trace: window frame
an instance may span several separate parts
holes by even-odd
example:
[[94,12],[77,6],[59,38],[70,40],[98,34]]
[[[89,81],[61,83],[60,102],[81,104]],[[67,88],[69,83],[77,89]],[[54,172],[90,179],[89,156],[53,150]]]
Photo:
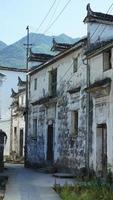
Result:
[[37,130],[38,122],[37,118],[33,118],[33,132],[32,136],[35,138],[37,138],[37,132],[38,128]]
[[78,70],[78,57],[79,56],[73,58],[73,73],[76,73]]
[[74,110],[72,111],[71,112],[71,123],[72,131],[72,135],[76,137],[78,136],[78,132],[79,120],[79,114],[78,110]]
[[[49,72],[49,92],[50,96],[54,97],[57,96],[57,68],[53,69]],[[55,79],[55,80],[54,81],[54,79]]]
[[34,90],[37,90],[37,78],[35,78],[34,81]]
[[[109,49],[103,52],[103,71],[106,71],[112,69],[112,53],[111,49]],[[106,59],[107,61],[107,67],[106,64]],[[108,55],[107,56],[107,54],[108,54]]]

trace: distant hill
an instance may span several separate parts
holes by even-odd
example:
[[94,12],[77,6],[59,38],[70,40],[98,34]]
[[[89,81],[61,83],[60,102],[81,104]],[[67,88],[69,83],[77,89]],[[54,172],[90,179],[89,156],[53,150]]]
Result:
[[[4,43],[1,40],[0,45],[0,65],[3,66],[10,67],[25,68],[26,58],[26,47],[23,45],[26,44],[26,40],[27,40],[26,36],[24,37],[18,41],[9,46]],[[76,38],[74,39],[64,34],[63,34],[56,36],[48,36],[43,34],[31,33],[30,34],[30,42],[32,45],[32,51],[34,52],[49,53],[53,54],[52,53],[50,50],[52,43],[53,37],[55,38],[57,42],[69,43],[73,43],[77,41],[80,38]]]
[[0,42],[0,51],[6,47],[7,47],[7,44],[1,41]]

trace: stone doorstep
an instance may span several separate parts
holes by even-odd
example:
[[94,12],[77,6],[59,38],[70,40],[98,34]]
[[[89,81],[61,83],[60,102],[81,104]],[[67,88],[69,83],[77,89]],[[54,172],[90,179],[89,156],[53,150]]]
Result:
[[57,178],[75,178],[75,176],[73,174],[69,173],[54,173],[53,176]]

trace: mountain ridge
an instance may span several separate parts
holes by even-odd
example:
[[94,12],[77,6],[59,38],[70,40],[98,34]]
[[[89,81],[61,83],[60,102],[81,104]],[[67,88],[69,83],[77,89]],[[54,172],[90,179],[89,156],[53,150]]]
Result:
[[[0,65],[2,66],[9,67],[24,68],[25,68],[26,58],[26,47],[25,45],[27,40],[27,36],[25,36],[23,37],[17,41],[10,45],[5,44],[4,42],[0,41]],[[72,44],[78,40],[80,39],[78,38],[72,38],[69,36],[63,33],[59,35],[55,36],[56,35],[51,36],[47,35],[34,33],[30,33],[29,36],[30,40],[30,44],[32,44],[32,48],[33,52],[42,53],[46,53],[53,54],[50,50],[52,45],[52,41],[54,37],[57,42],[68,43]]]

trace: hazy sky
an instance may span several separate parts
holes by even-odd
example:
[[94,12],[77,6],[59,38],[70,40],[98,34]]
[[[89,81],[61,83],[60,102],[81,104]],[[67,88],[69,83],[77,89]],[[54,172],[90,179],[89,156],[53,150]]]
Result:
[[[37,32],[37,29],[44,17],[47,13],[51,6],[54,1],[55,0],[0,0],[0,40],[6,42],[4,43],[10,44],[18,40],[26,34],[26,26],[29,25],[30,27],[30,32],[44,33],[45,31],[52,22],[60,12],[68,0],[56,0],[56,2],[54,6],[46,20],[39,30]],[[90,1],[91,7],[94,11],[102,12],[106,12],[110,6],[113,2],[112,0],[71,0],[71,1],[68,6],[64,11],[57,21],[55,23],[45,34],[50,35],[57,35],[63,33],[67,34],[70,36],[74,37],[78,37],[82,36],[86,34],[86,25],[84,25],[83,20],[86,14],[86,6]],[[113,5],[109,13],[113,15]]]

